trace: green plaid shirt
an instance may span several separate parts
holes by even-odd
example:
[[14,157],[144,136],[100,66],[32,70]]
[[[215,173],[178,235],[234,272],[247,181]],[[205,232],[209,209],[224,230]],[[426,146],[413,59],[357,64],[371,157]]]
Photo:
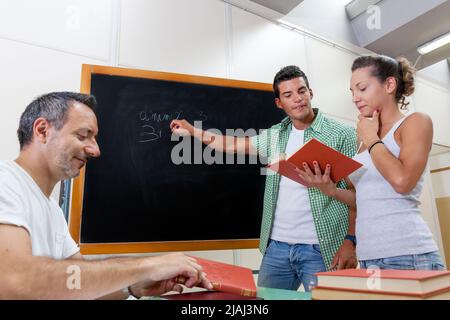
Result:
[[[348,208],[345,204],[325,195],[319,190],[315,188],[308,188],[308,192],[311,206],[313,219],[325,265],[329,267],[335,254],[343,241],[348,229]],[[324,116],[315,107],[313,110],[316,116],[310,127],[304,131],[304,143],[314,138],[350,157],[354,156],[356,152],[356,130]],[[251,138],[251,142],[261,156],[268,157],[269,163],[281,153],[285,153],[286,147],[292,127],[292,121],[287,117],[279,123]],[[281,175],[267,172],[265,188],[263,213],[260,237],[260,250],[264,255],[270,236],[277,202]],[[337,186],[344,189],[347,187],[344,181],[340,181]]]

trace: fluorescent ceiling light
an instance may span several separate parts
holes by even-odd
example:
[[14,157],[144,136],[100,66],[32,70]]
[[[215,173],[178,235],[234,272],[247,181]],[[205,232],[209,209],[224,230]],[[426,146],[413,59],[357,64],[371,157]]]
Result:
[[450,32],[433,40],[419,47],[418,47],[417,51],[422,55],[426,54],[439,48],[449,43],[450,43]]

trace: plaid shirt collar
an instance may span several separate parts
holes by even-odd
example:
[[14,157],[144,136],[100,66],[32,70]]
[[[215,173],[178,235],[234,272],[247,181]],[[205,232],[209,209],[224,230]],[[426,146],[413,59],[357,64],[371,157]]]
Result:
[[[315,115],[315,117],[312,123],[307,129],[308,130],[312,130],[320,134],[323,130],[324,117],[322,113],[320,112],[318,108],[312,108]],[[289,117],[285,117],[281,122],[281,129],[284,130],[288,130],[292,127],[289,126],[293,123]]]

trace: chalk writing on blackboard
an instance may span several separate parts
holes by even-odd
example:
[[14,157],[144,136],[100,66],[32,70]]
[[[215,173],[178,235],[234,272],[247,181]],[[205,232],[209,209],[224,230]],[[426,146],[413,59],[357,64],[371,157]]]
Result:
[[154,112],[151,110],[143,110],[139,112],[138,118],[141,124],[141,129],[138,140],[139,143],[146,143],[158,140],[162,138],[163,133],[167,132],[169,135],[168,125],[172,120],[183,119],[183,118],[190,119],[194,119],[203,122],[207,121],[208,117],[202,110],[200,110],[194,113],[189,113],[179,110],[175,111],[171,113],[158,112]]

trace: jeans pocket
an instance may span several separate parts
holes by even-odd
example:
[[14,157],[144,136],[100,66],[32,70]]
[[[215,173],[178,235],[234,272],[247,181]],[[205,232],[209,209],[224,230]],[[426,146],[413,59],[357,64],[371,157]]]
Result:
[[312,245],[313,252],[314,251],[317,253],[321,255],[321,251],[320,246],[319,244],[316,244]]
[[407,270],[414,270],[415,268],[414,263],[414,259],[412,255],[408,255],[404,256],[401,256],[385,258],[381,259],[384,268],[388,269]]
[[275,244],[275,240],[269,239],[268,242],[266,249],[266,253],[272,250]]
[[446,270],[444,265],[440,263],[433,263],[432,266],[432,270],[438,271],[442,271]]
[[439,252],[431,252],[429,253],[421,254],[416,256],[416,258],[415,265],[417,270],[444,270],[445,268],[440,257],[440,256]]

